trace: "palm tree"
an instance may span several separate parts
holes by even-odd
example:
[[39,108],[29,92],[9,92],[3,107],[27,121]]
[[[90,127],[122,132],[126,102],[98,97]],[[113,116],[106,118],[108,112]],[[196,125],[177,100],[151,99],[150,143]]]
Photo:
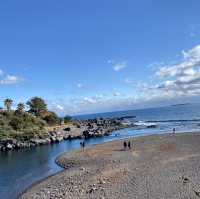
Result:
[[8,112],[12,109],[11,108],[13,101],[12,99],[7,98],[6,100],[5,98],[4,105],[5,107]]
[[20,114],[21,113],[24,111],[25,107],[24,103],[19,103],[17,106],[17,110]]

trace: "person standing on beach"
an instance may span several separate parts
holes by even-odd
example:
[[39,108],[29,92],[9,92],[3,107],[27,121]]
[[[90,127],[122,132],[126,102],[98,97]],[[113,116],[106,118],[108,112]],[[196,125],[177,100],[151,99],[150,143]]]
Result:
[[83,142],[81,140],[80,144],[82,151],[83,149]]
[[85,142],[83,140],[82,144],[83,150],[84,151],[85,146]]
[[176,130],[174,127],[173,130],[174,135]]
[[131,148],[131,143],[132,142],[128,141],[128,145],[129,151]]
[[126,140],[125,142],[124,140],[123,147],[124,145],[124,150],[126,150],[127,146]]
[[83,151],[84,151],[85,146],[85,142],[83,141],[84,142],[80,142],[80,145]]

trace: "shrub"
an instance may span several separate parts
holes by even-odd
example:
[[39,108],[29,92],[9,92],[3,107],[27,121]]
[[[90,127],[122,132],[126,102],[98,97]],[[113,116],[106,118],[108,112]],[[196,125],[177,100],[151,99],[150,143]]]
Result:
[[64,123],[67,123],[71,121],[72,117],[68,115],[67,114],[64,118]]
[[47,124],[51,125],[55,125],[60,124],[60,118],[55,114],[57,113],[52,112],[48,112],[48,114],[46,114],[46,116],[42,119],[45,120]]

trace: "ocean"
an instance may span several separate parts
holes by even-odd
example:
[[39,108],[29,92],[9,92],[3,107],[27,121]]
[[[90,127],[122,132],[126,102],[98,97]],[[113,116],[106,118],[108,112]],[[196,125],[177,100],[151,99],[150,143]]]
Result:
[[81,120],[85,119],[102,118],[100,117],[107,118],[118,117],[131,116],[135,116],[135,118],[131,121],[138,122],[139,122],[144,125],[144,124],[153,123],[157,125],[157,131],[171,131],[174,127],[178,131],[184,131],[199,130],[200,128],[200,103],[196,103],[194,104],[180,104],[162,107],[155,108],[141,109],[135,110],[121,111],[115,112],[101,113],[84,115],[74,116],[75,119],[81,119]]

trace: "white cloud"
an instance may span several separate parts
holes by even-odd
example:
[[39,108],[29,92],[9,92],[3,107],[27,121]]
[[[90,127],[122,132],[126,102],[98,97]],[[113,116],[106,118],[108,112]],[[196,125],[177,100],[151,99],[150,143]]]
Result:
[[79,88],[83,88],[83,84],[81,83],[77,83],[77,85],[75,85]]
[[0,74],[1,78],[0,79],[0,85],[8,85],[17,84],[22,81],[22,78],[18,77],[18,76],[6,74],[1,71]]
[[115,61],[111,59],[107,61],[108,64],[112,64],[113,66],[113,70],[117,72],[127,67],[127,62],[125,61],[119,62],[115,62]]
[[64,109],[64,107],[58,104],[56,106],[59,110],[63,111]]
[[182,51],[183,60],[177,64],[165,66],[161,67],[156,73],[156,76],[159,77],[162,82],[156,85],[151,86],[147,86],[144,88],[140,88],[144,90],[145,90],[145,94],[154,97],[162,96],[167,97],[191,96],[192,96],[200,94],[200,45],[199,45],[187,51]]
[[188,75],[192,73],[194,74],[195,73],[200,71],[195,70],[196,68],[200,66],[200,45],[199,45],[188,51],[182,51],[182,53],[184,60],[180,63],[170,66],[166,66],[162,67],[157,71],[156,75],[161,78],[168,78],[177,76],[181,76]]
[[59,110],[55,105],[49,104],[50,110],[51,110],[55,111],[61,115],[67,115],[65,114],[72,115],[85,114],[103,112],[117,111],[124,110],[136,109],[140,108],[149,107],[159,102],[163,99],[158,97],[153,99],[144,97],[143,98],[139,98],[132,96],[133,97],[120,98],[116,98],[112,96],[99,99],[96,99],[96,96],[89,96],[91,97],[87,97],[80,99],[72,100],[70,101],[62,100],[58,103],[62,104],[63,110]]
[[100,102],[102,100],[103,100],[104,95],[102,94],[97,94],[97,95],[89,97],[84,97],[82,101],[85,102],[92,104]]
[[96,101],[94,98],[90,97],[84,97],[84,101],[87,102],[91,103],[95,103]]
[[113,67],[114,71],[119,71],[127,67],[127,63],[124,61],[125,62],[116,63]]
[[120,96],[122,94],[119,92],[114,92],[113,95],[115,97]]
[[154,62],[152,63],[148,65],[147,64],[147,68],[149,68],[153,70],[156,70],[162,66],[164,66],[164,62]]
[[124,82],[127,84],[134,84],[135,83],[132,79],[126,78],[125,78]]

